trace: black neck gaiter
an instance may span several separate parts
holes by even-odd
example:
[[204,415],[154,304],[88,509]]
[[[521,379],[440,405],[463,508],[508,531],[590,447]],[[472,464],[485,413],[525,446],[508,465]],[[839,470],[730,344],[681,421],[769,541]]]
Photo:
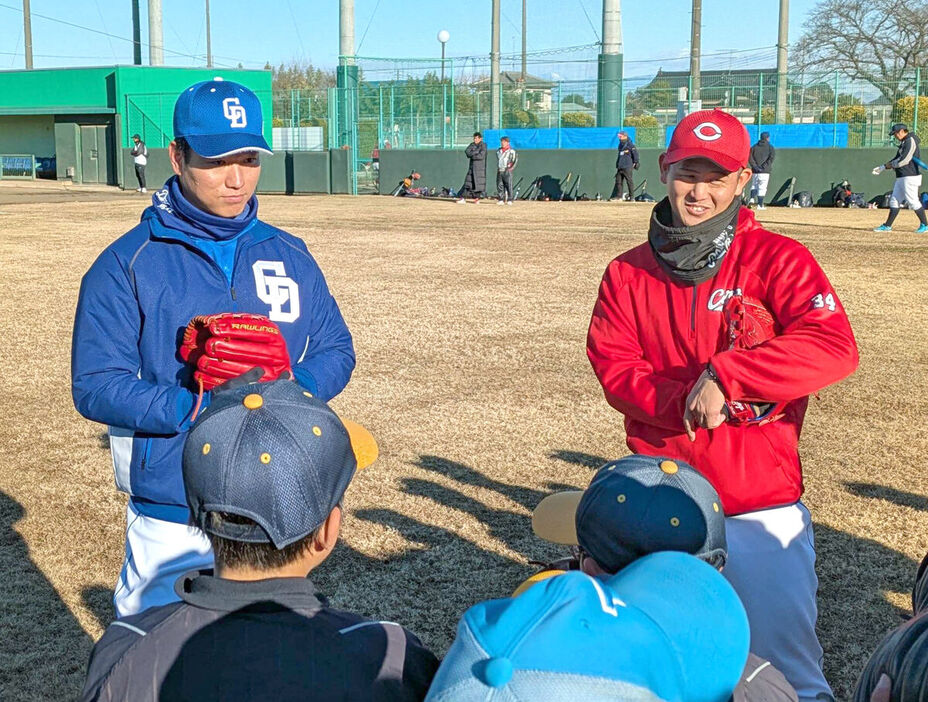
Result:
[[657,260],[671,276],[681,281],[695,285],[710,279],[715,275],[734,238],[741,202],[737,196],[725,211],[700,224],[690,227],[674,227],[669,199],[665,197],[653,208],[648,235],[649,243]]

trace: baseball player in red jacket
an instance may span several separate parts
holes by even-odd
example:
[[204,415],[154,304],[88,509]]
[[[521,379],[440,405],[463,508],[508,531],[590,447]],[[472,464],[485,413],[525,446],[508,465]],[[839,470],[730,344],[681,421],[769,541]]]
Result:
[[[809,512],[800,500],[803,490],[798,442],[809,395],[853,373],[859,358],[848,318],[830,282],[810,252],[798,242],[762,229],[749,209],[741,207],[740,193],[750,180],[748,133],[737,119],[718,109],[691,113],[676,126],[668,151],[660,157],[661,177],[669,193],[652,211],[647,242],[612,260],[604,275],[588,332],[587,352],[609,403],[624,414],[628,448],[637,453],[678,457],[694,466],[710,480],[722,498],[730,556],[724,573],[739,593],[750,619],[753,652],[772,661],[794,686],[801,700],[834,699],[821,669],[822,649],[814,632],[817,615],[814,541]],[[769,320],[770,336],[743,343],[744,318],[731,315],[731,308],[753,307]]]

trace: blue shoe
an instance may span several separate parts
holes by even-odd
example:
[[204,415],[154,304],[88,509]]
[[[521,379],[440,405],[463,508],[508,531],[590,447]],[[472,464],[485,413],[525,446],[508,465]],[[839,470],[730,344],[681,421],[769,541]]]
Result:
[[893,231],[891,227],[884,224],[873,229],[874,232],[886,232]]
[[914,231],[917,233],[928,233],[928,225],[922,224]]

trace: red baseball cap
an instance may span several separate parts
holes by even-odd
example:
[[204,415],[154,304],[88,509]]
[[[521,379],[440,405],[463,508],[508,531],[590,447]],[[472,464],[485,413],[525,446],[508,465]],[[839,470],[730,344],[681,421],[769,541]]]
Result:
[[730,172],[746,167],[748,163],[750,150],[750,141],[748,133],[743,124],[734,116],[717,108],[712,110],[702,110],[691,113],[683,118],[675,127],[670,144],[663,157],[663,163],[670,164],[689,158],[701,157],[709,159]]

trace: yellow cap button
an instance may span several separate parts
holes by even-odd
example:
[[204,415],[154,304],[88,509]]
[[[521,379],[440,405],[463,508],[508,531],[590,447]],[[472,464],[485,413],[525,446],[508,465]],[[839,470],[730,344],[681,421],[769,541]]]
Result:
[[250,410],[254,410],[259,408],[263,406],[263,397],[258,394],[253,393],[246,396],[243,400],[243,404],[246,408]]
[[624,503],[626,500],[626,496],[623,494],[621,494],[617,496],[617,502],[620,503]]
[[202,448],[202,451],[203,455],[207,455],[210,451],[211,450],[211,446],[209,443],[205,443]]
[[718,513],[720,510],[719,506],[717,502],[714,502],[713,504],[713,508],[716,513]]
[[670,524],[674,527],[678,527],[680,523],[680,519],[676,517],[672,517],[670,520]]
[[312,398],[313,396],[310,392],[306,391],[304,391],[303,394],[307,397]]
[[264,464],[269,464],[271,460],[271,457],[269,453],[262,453],[260,457],[260,461]]
[[660,462],[660,469],[665,473],[671,475],[678,473],[679,468],[676,462],[668,460]]
[[314,434],[318,437],[319,436],[321,436],[322,432],[319,426],[314,426],[312,430]]

